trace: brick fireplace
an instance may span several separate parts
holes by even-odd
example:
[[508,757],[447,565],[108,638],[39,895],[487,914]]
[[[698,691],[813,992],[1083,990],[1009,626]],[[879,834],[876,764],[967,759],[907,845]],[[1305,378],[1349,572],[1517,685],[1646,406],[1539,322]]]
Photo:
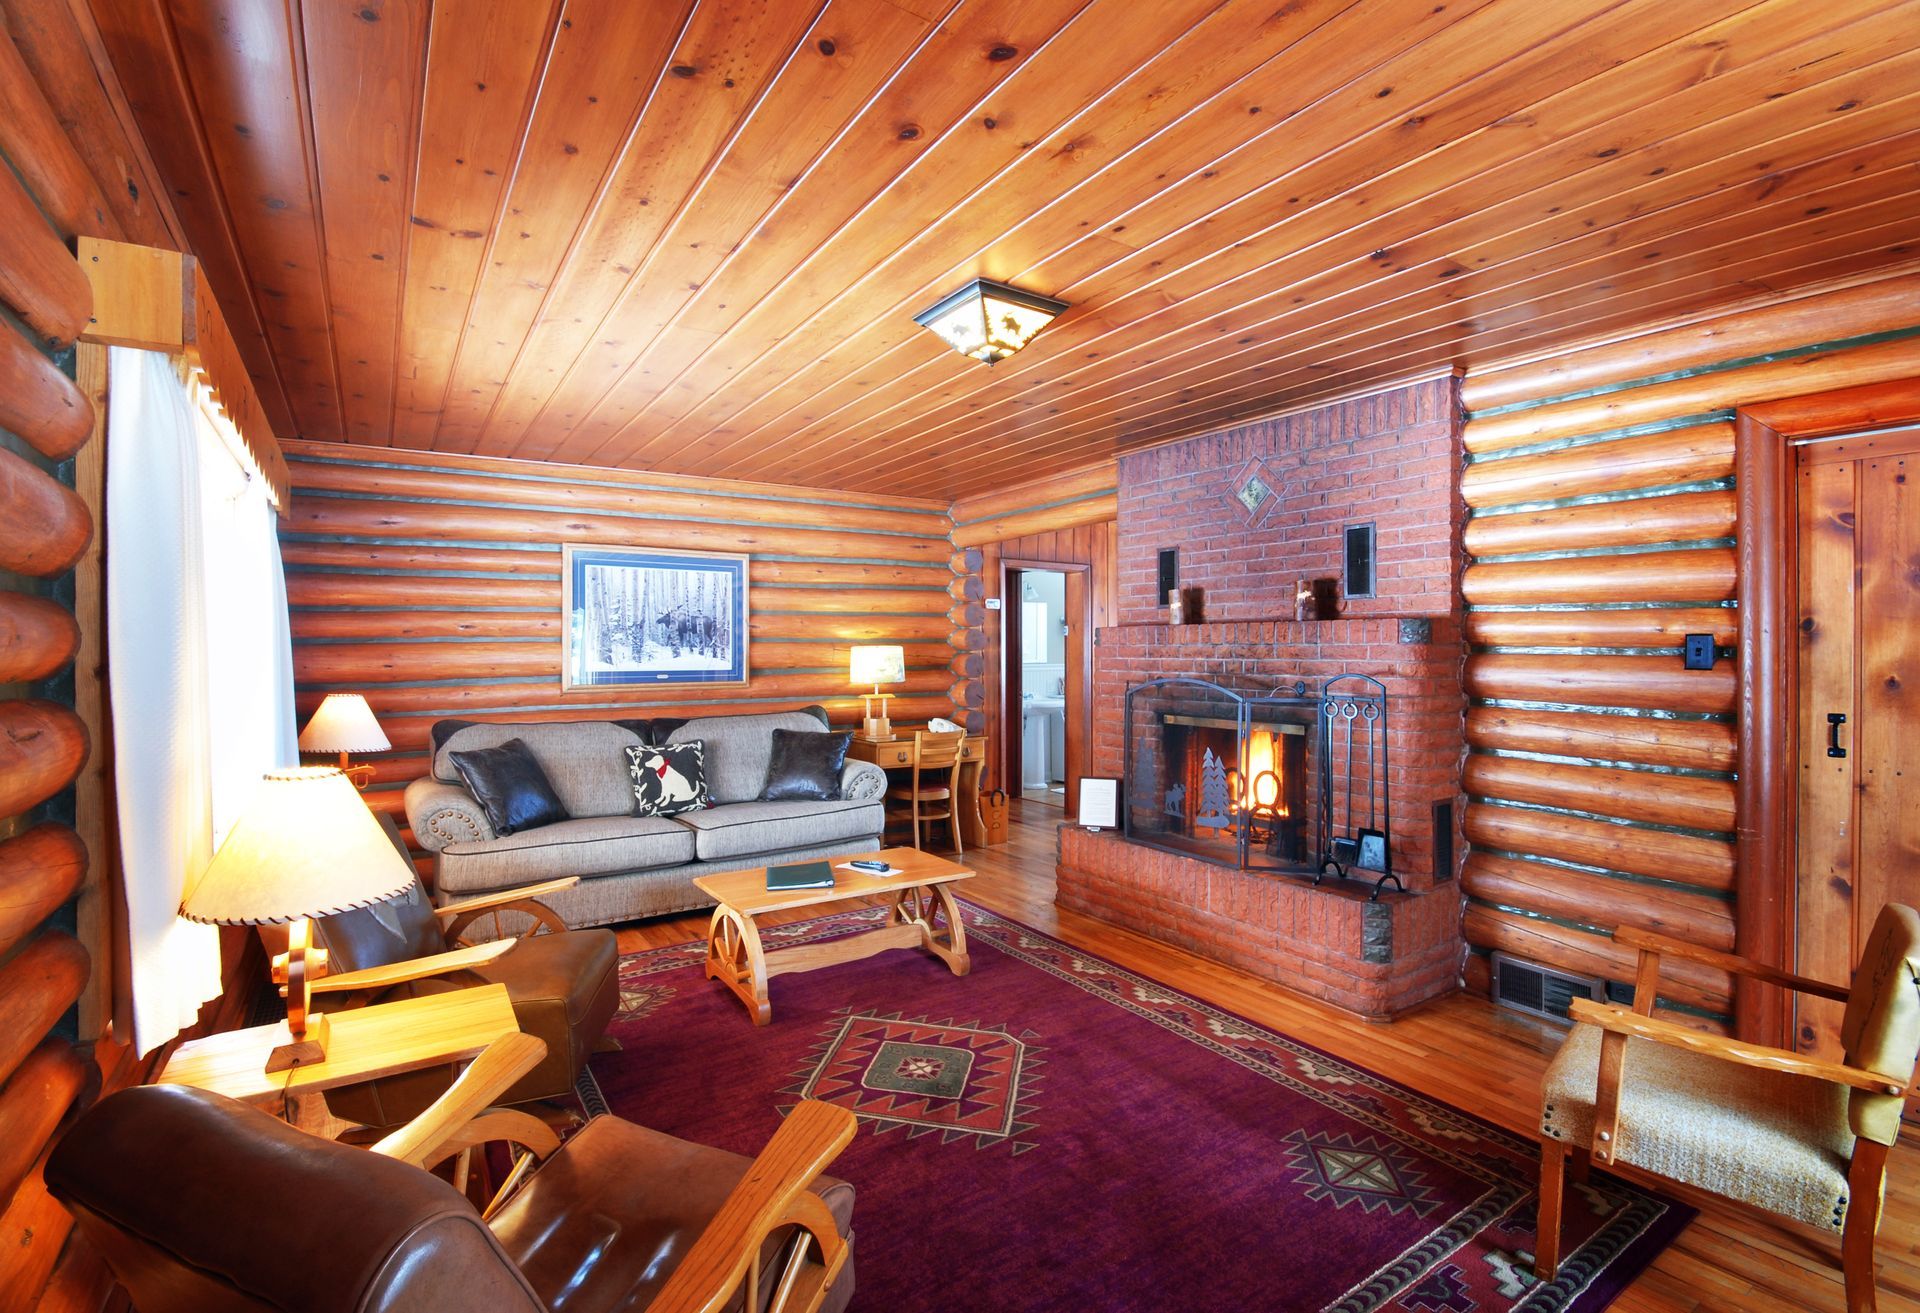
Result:
[[[1385,683],[1391,713],[1386,780],[1393,801],[1392,865],[1408,889],[1370,900],[1371,882],[1331,881],[1317,886],[1296,875],[1241,869],[1125,840],[1119,834],[1061,831],[1058,903],[1264,976],[1367,1017],[1384,1018],[1456,987],[1464,948],[1454,874],[1461,851],[1456,799],[1464,743],[1463,636],[1457,595],[1460,521],[1454,488],[1460,449],[1453,379],[1438,380],[1123,456],[1119,463],[1119,624],[1099,630],[1096,646],[1092,775],[1123,774],[1123,706],[1127,688],[1154,679],[1192,677],[1241,688],[1312,687],[1345,672],[1367,674]],[[1378,541],[1377,596],[1351,600],[1337,620],[1294,621],[1295,580],[1338,574],[1344,526],[1373,523]],[[1202,590],[1202,622],[1171,626],[1157,598],[1157,557],[1167,546],[1178,549],[1179,583]]]

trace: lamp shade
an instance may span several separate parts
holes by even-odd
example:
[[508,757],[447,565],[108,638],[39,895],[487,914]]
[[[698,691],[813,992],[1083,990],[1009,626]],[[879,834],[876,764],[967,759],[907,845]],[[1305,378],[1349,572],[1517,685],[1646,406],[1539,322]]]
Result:
[[388,751],[391,746],[364,697],[358,694],[334,693],[324,697],[298,738],[299,751],[313,753],[360,753]]
[[411,887],[417,876],[387,835],[345,774],[336,767],[306,767],[268,772],[196,886],[190,890],[180,910],[182,916],[201,923],[241,925],[279,923],[332,914],[386,900]]
[[958,352],[991,365],[1021,349],[1068,305],[1064,302],[984,279],[974,280],[914,317],[917,323],[933,332]]
[[850,665],[850,682],[856,685],[877,685],[905,682],[904,649],[899,645],[852,646]]

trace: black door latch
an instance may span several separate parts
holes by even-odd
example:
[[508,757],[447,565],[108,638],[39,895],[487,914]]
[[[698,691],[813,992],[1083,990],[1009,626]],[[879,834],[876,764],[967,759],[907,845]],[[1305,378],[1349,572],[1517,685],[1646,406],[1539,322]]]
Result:
[[1827,716],[1829,739],[1826,755],[1830,758],[1846,758],[1847,750],[1840,745],[1840,727],[1846,723],[1848,717],[1842,713],[1829,712]]

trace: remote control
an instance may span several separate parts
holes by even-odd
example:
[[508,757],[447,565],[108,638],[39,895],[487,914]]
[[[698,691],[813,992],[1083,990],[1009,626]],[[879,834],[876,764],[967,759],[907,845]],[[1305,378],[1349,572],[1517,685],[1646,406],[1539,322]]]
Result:
[[856,869],[873,872],[884,872],[890,869],[888,863],[880,861],[866,860],[854,860],[847,864]]

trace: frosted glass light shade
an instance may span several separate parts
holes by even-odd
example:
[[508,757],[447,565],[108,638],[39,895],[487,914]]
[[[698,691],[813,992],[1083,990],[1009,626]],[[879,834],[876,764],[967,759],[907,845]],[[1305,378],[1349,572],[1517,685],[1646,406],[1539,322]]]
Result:
[[896,645],[857,646],[851,648],[850,682],[856,685],[877,685],[905,682],[904,648]]
[[388,751],[391,746],[364,697],[358,694],[334,693],[325,697],[298,737],[299,751],[311,753],[362,753]]
[[201,878],[185,898],[179,913],[191,921],[215,924],[275,924],[331,914],[383,901],[411,887],[416,873],[388,837],[347,776],[336,767],[303,767],[268,772]]
[[1049,322],[1067,308],[1067,303],[985,279],[976,279],[914,317],[917,323],[933,332],[959,353],[992,365],[1014,353],[1030,342]]

